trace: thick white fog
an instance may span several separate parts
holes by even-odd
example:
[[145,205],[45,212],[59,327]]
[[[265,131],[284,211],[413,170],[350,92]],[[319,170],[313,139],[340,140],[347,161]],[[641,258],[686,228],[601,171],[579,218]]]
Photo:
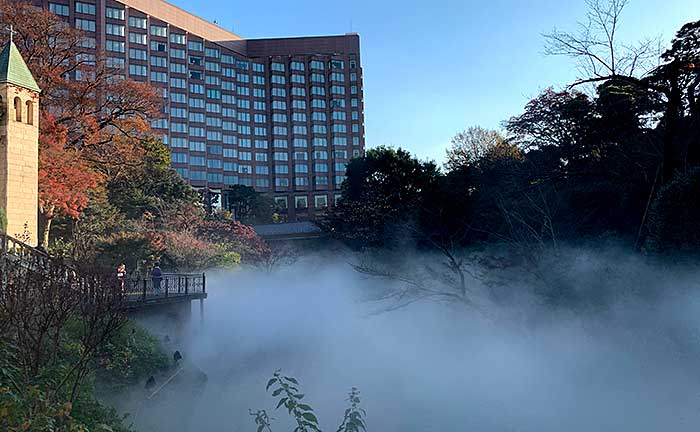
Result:
[[292,431],[286,411],[274,411],[275,401],[264,391],[267,380],[277,368],[299,379],[308,404],[313,406],[325,431],[336,431],[346,405],[346,392],[354,385],[360,389],[370,432],[483,431],[691,431],[700,423],[700,298],[697,294],[700,273],[641,264],[639,260],[612,253],[604,257],[578,256],[567,265],[567,283],[581,284],[582,296],[603,292],[606,304],[595,307],[575,308],[546,306],[527,293],[529,289],[516,284],[507,288],[517,294],[481,313],[462,305],[422,301],[394,311],[376,314],[384,305],[364,300],[388,282],[360,276],[343,261],[308,259],[271,274],[252,271],[210,275],[203,327],[194,312],[187,342],[181,344],[189,368],[199,368],[209,377],[205,385],[192,385],[180,378],[152,401],[144,401],[136,391],[129,408],[135,425],[144,431],[255,431],[249,409],[267,409],[274,418],[273,431]]

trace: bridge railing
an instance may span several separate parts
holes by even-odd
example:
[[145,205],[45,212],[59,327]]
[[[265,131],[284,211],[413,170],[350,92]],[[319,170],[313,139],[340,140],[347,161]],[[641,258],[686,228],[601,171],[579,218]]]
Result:
[[163,273],[160,278],[130,278],[128,277],[123,280],[123,286],[124,300],[128,302],[140,302],[152,299],[201,295],[206,294],[206,275],[203,273],[179,274],[171,273]]

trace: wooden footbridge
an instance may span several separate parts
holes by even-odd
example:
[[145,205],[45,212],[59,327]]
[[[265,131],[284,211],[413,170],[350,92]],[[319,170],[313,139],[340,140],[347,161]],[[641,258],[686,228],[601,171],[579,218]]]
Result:
[[192,274],[164,273],[160,279],[160,284],[149,277],[128,277],[122,282],[115,275],[83,275],[74,268],[19,240],[0,232],[0,295],[12,282],[12,275],[21,272],[50,277],[54,280],[58,279],[64,287],[82,292],[87,296],[98,286],[111,290],[118,307],[126,312],[143,311],[150,309],[171,307],[177,304],[186,304],[194,300],[200,300],[200,311],[203,307],[203,300],[207,297],[205,273]]

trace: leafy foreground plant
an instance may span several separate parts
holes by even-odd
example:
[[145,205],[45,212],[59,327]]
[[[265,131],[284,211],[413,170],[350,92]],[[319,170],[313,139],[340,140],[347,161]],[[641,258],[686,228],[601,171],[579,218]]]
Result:
[[[295,378],[282,375],[281,370],[277,370],[268,382],[266,388],[267,392],[272,389],[272,396],[279,399],[275,409],[284,406],[295,420],[297,425],[293,432],[322,432],[319,426],[319,422],[310,405],[301,402],[305,395],[300,392],[299,383]],[[361,401],[359,390],[353,386],[349,394],[348,401],[350,405],[345,411],[343,419],[336,432],[355,432],[366,431],[366,425],[365,421],[366,413],[360,406]],[[272,419],[265,410],[250,411],[257,427],[256,432],[272,432],[271,425]]]

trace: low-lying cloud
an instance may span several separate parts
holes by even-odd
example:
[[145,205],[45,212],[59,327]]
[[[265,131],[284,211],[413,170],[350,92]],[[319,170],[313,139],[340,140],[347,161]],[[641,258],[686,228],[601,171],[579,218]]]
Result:
[[209,379],[205,385],[191,388],[176,383],[163,398],[135,403],[133,421],[142,431],[254,431],[249,409],[268,409],[274,418],[273,431],[293,430],[285,412],[273,410],[275,402],[265,391],[265,382],[276,368],[299,379],[308,402],[316,410],[324,430],[335,431],[346,406],[346,392],[354,385],[361,390],[370,432],[507,431],[693,431],[700,422],[700,298],[695,287],[698,274],[690,269],[647,264],[641,259],[612,252],[605,255],[573,251],[564,265],[562,286],[577,285],[579,297],[593,294],[606,300],[597,308],[552,307],[530,294],[530,288],[513,283],[509,289],[517,294],[482,313],[463,305],[422,301],[392,312],[375,314],[382,306],[362,299],[394,282],[361,277],[344,262],[310,258],[274,273],[246,272],[210,275],[203,328],[194,318],[184,350],[188,363],[204,371]]

